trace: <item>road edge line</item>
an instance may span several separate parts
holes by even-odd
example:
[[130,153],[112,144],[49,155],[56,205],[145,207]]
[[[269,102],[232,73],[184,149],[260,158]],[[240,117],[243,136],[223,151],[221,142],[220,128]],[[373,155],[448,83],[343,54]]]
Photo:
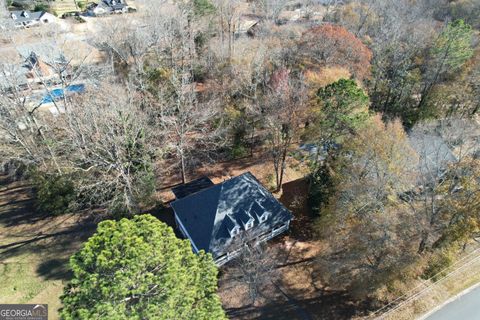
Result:
[[470,287],[465,289],[459,293],[458,293],[441,304],[432,309],[415,320],[424,320],[437,311],[441,309],[447,305],[448,304],[458,299],[462,296],[474,290],[478,287],[480,287],[480,282],[478,282]]

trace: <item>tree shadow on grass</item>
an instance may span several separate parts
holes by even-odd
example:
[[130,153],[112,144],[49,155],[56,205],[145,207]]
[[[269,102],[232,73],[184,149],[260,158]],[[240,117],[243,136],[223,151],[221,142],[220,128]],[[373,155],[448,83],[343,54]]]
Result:
[[32,263],[39,263],[36,273],[47,280],[67,280],[71,277],[68,267],[68,263],[70,256],[80,249],[81,245],[93,234],[96,228],[96,224],[92,223],[82,223],[57,232],[46,234],[33,235],[31,237],[18,241],[8,243],[4,245],[0,246],[0,259],[5,261],[10,260],[22,262],[32,260]]
[[[33,198],[33,192],[30,185],[24,181],[16,181],[12,182],[0,174],[0,260],[4,261],[21,256],[22,260],[34,259],[39,260],[53,258],[60,259],[73,251],[95,231],[96,224],[85,218],[77,219],[72,215],[54,216],[41,213],[35,209]],[[77,221],[72,224],[73,220]]]
[[49,217],[48,215],[40,213],[35,209],[34,200],[34,192],[31,185],[24,181],[16,181],[12,182],[0,174],[0,226],[8,227],[17,226],[24,224],[28,224],[32,225]]
[[33,237],[27,239],[13,242],[0,246],[0,257],[7,259],[25,253],[33,253],[40,254],[42,249],[46,252],[62,252],[71,247],[76,243],[82,243],[96,230],[96,224],[92,223],[80,223],[82,224],[72,226],[61,231],[45,234],[40,233],[32,236]]
[[[30,198],[21,198],[17,199],[12,199],[4,204],[0,204],[0,225],[3,225],[5,227],[18,226],[24,224],[34,224],[49,217],[47,214],[37,212],[34,205],[34,201]],[[0,198],[5,197],[0,191]]]
[[69,267],[69,258],[60,258],[62,259],[52,258],[54,259],[47,260],[41,263],[36,270],[38,275],[42,276],[45,280],[66,280],[71,279],[72,273]]

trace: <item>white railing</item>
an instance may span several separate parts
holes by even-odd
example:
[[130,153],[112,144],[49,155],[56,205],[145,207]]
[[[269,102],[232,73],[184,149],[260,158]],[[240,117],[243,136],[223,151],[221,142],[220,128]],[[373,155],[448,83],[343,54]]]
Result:
[[[255,242],[254,245],[257,245],[261,243],[265,242],[282,233],[287,230],[288,230],[289,224],[287,223],[276,229],[273,229],[269,232],[260,236],[259,237]],[[215,262],[217,266],[221,266],[233,259],[239,255],[241,251],[241,248],[232,252],[228,252],[228,253],[215,260]]]

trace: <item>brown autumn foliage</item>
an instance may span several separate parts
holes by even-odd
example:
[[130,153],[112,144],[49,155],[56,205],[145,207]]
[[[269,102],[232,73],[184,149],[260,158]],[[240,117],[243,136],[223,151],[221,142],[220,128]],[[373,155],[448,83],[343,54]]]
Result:
[[412,217],[403,210],[404,205],[399,195],[411,189],[415,178],[416,154],[409,144],[408,137],[399,119],[385,124],[378,114],[371,118],[368,124],[359,130],[357,135],[344,143],[342,153],[328,164],[335,191],[326,207],[321,211],[321,216],[316,225],[319,234],[329,242],[329,248],[318,261],[323,279],[333,288],[347,287],[354,296],[361,298],[374,295],[388,283],[399,276],[399,271],[411,264],[415,258],[415,245],[411,240],[414,233],[406,227],[412,223]]
[[347,68],[343,67],[323,67],[318,70],[307,70],[304,74],[305,79],[309,87],[313,89],[316,92],[319,88],[324,87],[337,81],[341,79],[347,79],[351,78],[351,74]]
[[314,27],[303,34],[299,44],[299,55],[301,59],[301,63],[308,69],[328,66],[330,67],[334,66],[343,67],[349,70],[354,77],[361,81],[370,77],[371,69],[370,62],[372,58],[372,52],[364,43],[353,34],[343,27],[330,24],[326,24],[320,26]]

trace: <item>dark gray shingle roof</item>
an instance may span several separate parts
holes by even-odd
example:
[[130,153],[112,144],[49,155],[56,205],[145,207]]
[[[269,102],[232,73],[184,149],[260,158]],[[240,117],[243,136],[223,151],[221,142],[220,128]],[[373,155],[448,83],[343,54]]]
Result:
[[24,10],[20,10],[16,11],[11,11],[10,14],[13,19],[13,15],[15,15],[16,19],[14,19],[15,23],[21,23],[26,22],[39,20],[44,13],[44,11],[33,12]]
[[203,189],[213,186],[215,184],[207,177],[205,176],[198,179],[189,182],[178,186],[171,189],[177,199],[180,199],[197,192]]
[[[171,203],[177,217],[186,229],[195,245],[200,250],[204,250],[211,253],[216,258],[229,251],[229,247],[235,243],[229,232],[235,225],[240,226],[243,234],[252,238],[262,234],[292,219],[291,213],[267,190],[261,184],[250,172],[241,175],[175,201]],[[254,219],[254,227],[247,232],[243,231],[243,221],[250,216]],[[260,217],[263,212],[269,212],[268,219],[260,223]]]
[[104,0],[103,2],[113,9],[116,10],[120,10],[128,5],[123,1],[121,0]]
[[410,135],[410,144],[417,153],[419,157],[419,166],[422,173],[435,174],[444,170],[448,164],[455,162],[457,159],[445,141],[441,136],[427,132],[423,132],[419,130],[417,131],[413,131]]

